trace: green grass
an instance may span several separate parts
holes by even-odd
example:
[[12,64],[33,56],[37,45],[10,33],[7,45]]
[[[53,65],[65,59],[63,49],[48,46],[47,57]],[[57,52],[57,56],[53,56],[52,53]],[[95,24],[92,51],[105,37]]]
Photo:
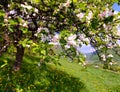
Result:
[[13,61],[13,57],[5,56],[1,57],[0,58],[0,66],[4,64],[3,60],[7,60],[8,61],[8,65],[3,66],[5,67],[0,68],[0,92],[43,92],[120,92],[120,73],[117,73],[109,70],[105,70],[101,68],[95,68],[92,66],[90,65],[86,67],[88,68],[84,68],[80,65],[76,63],[72,63],[70,62],[66,59],[65,58],[58,61],[61,64],[56,64],[50,63],[44,64],[39,67],[37,64],[39,63],[39,57],[27,56],[24,57],[24,61],[23,61],[21,70],[19,72],[15,72],[11,71],[12,69]]
[[73,63],[65,62],[64,60],[62,61],[61,62],[61,66],[56,67],[59,69],[62,69],[69,74],[75,77],[80,79],[84,83],[86,87],[89,91],[90,92],[120,92],[120,74],[118,73],[117,73],[110,71],[102,69],[95,68],[91,66],[89,66],[85,69],[79,65],[75,63]]

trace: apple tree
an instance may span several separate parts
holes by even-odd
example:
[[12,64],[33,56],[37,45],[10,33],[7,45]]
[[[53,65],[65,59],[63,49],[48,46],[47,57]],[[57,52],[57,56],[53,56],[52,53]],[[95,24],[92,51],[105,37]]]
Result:
[[102,2],[101,0],[95,1],[97,0],[9,0],[0,0],[0,44],[0,55],[4,52],[10,51],[11,48],[15,48],[15,56],[16,58],[14,66],[14,70],[19,70],[21,65],[22,60],[24,55],[25,49],[30,49],[28,50],[35,52],[33,53],[37,53],[39,52],[41,58],[41,62],[53,60],[52,56],[50,55],[56,55],[55,61],[56,59],[57,61],[57,54],[53,52],[51,44],[54,45],[59,45],[62,50],[62,55],[67,56],[73,60],[75,56],[76,58],[77,56],[78,60],[84,64],[84,59],[80,52],[77,50],[83,45],[81,44],[86,44],[86,45],[90,44],[96,49],[97,55],[98,55],[100,59],[104,64],[106,68],[108,68],[108,64],[112,61],[112,57],[113,57],[109,51],[109,49],[115,49],[115,47],[119,48],[119,44],[117,42],[119,39],[119,34],[116,27],[119,23],[119,13],[114,13],[116,12],[112,10],[112,4],[116,1],[114,0],[109,0]]

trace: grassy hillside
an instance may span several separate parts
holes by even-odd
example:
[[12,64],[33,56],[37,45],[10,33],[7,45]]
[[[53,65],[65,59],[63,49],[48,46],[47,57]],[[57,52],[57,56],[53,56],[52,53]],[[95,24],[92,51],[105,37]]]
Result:
[[94,68],[93,66],[89,66],[86,68],[84,68],[80,65],[76,63],[72,63],[68,61],[68,60],[64,58],[57,62],[61,63],[60,64],[56,64],[50,63],[44,64],[40,66],[38,66],[39,61],[39,57],[27,56],[24,57],[24,62],[23,62],[21,70],[19,72],[15,72],[11,71],[11,67],[13,63],[12,64],[13,58],[11,57],[2,56],[4,57],[0,57],[0,66],[4,64],[3,61],[3,60],[7,60],[9,64],[10,65],[4,65],[6,66],[0,68],[0,92],[120,92],[120,73],[116,73],[111,71],[105,70],[104,70],[101,68]]
[[[96,64],[96,63],[100,63],[99,59],[97,55],[98,54],[93,53],[95,54],[91,53],[87,53],[86,55],[87,57],[87,61],[89,61],[89,63]],[[111,51],[108,51],[113,54],[114,58],[113,56],[113,60],[116,61],[120,66],[120,56],[118,56],[115,52]]]
[[85,85],[88,90],[88,92],[120,92],[120,74],[117,74],[117,73],[106,70],[104,70],[100,68],[94,68],[93,66],[89,66],[85,69],[79,65],[74,63],[70,63],[62,61],[61,64],[63,65],[58,67],[60,69],[62,69],[69,74],[75,76],[75,77],[80,79]]

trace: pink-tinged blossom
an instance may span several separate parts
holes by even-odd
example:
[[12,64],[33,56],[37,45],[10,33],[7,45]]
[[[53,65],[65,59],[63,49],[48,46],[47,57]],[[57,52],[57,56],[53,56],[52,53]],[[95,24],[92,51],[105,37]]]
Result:
[[59,34],[57,34],[53,36],[52,41],[53,42],[58,42],[59,38]]
[[71,45],[76,46],[77,45],[76,42],[77,41],[71,40],[69,42],[68,40],[68,45]]
[[113,48],[113,45],[111,44],[107,44],[107,48]]
[[75,40],[77,36],[76,34],[71,34],[68,38],[68,42],[67,40],[68,44],[68,45],[72,45],[75,46],[76,45],[76,41]]
[[99,14],[100,18],[102,18],[102,19],[106,17],[106,18],[110,16],[113,16],[114,12],[113,14],[112,10],[110,10],[106,9],[105,11]]
[[79,19],[85,18],[84,17],[85,13],[80,13],[76,15]]
[[72,33],[68,38],[69,41],[74,40],[76,39],[77,35],[75,34],[73,35]]
[[11,15],[18,13],[14,10],[12,10],[8,13],[11,14],[13,14]]
[[65,48],[68,49],[70,48],[70,45],[66,44],[68,45],[65,45]]
[[63,4],[64,7],[69,7],[70,5],[70,0],[67,0],[66,3]]
[[24,27],[28,27],[28,26],[27,22],[24,22],[22,26]]

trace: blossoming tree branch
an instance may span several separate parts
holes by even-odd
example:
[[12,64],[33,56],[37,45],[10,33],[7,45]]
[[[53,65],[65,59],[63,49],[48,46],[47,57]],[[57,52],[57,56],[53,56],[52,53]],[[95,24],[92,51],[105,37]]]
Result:
[[[14,70],[19,70],[22,62],[25,50],[28,49],[34,53],[39,53],[41,60],[39,61],[43,62],[56,61],[61,57],[59,56],[66,56],[70,58],[73,61],[76,56],[78,59],[80,63],[81,61],[84,65],[85,58],[78,50],[82,45],[83,44],[87,44],[85,45],[91,44],[95,49],[100,61],[104,63],[104,68],[108,68],[109,63],[113,62],[112,57],[113,59],[113,55],[110,53],[110,49],[111,50],[115,51],[119,56],[120,54],[119,50],[119,45],[117,41],[119,40],[120,34],[118,30],[119,26],[119,15],[120,13],[115,11],[112,9],[112,5],[114,2],[114,0],[107,0],[103,2],[100,0],[97,1],[91,0],[51,0],[0,0],[0,56],[1,54],[2,56],[3,52],[15,53],[16,58],[15,63],[13,67]],[[53,45],[59,45],[62,50],[61,53],[54,53],[54,50],[52,49]],[[52,57],[54,56],[55,58]]]

